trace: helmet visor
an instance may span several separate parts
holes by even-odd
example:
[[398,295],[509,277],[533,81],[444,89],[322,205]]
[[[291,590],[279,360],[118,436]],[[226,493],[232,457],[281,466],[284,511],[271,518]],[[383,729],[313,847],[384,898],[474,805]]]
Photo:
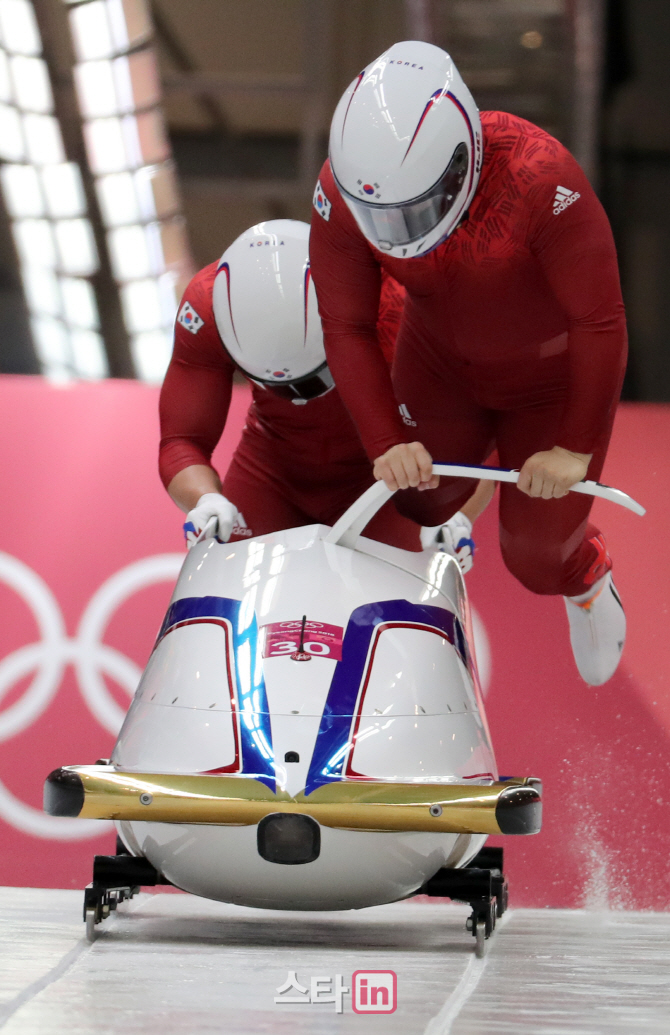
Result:
[[453,207],[462,189],[469,167],[468,149],[464,142],[457,146],[445,171],[436,183],[423,194],[410,201],[391,205],[376,204],[352,196],[338,182],[338,187],[355,215],[365,237],[383,251],[416,241],[431,232]]
[[334,387],[334,380],[326,363],[314,371],[300,378],[282,383],[274,381],[266,381],[246,374],[253,382],[281,397],[294,401],[308,401],[323,395]]

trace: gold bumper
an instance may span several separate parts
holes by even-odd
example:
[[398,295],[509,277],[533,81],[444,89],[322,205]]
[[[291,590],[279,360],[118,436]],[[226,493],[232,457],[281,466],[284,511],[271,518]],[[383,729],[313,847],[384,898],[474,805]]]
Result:
[[381,783],[369,781],[340,781],[319,787],[307,796],[302,792],[294,797],[280,790],[275,793],[258,780],[250,777],[128,773],[103,765],[63,767],[52,772],[45,783],[44,810],[51,815],[114,820],[216,825],[254,825],[270,814],[294,813],[308,815],[324,826],[350,830],[496,834],[536,834],[541,828],[541,785],[532,778],[497,782],[490,785]]

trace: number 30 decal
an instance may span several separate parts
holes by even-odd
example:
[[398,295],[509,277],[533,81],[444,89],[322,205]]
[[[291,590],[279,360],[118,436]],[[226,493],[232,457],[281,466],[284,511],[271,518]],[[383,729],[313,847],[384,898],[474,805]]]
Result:
[[[278,656],[286,654],[292,654],[298,650],[298,645],[297,641],[287,641],[275,641],[270,645],[266,656]],[[331,652],[331,648],[329,644],[315,641],[308,641],[303,643],[302,650],[307,653],[318,656],[328,656]]]
[[[303,621],[286,621],[268,624],[262,627],[264,657],[288,656],[298,653],[312,657],[321,657],[340,662],[342,655],[342,647],[343,631],[342,627],[303,618]],[[307,660],[304,656],[301,660]]]

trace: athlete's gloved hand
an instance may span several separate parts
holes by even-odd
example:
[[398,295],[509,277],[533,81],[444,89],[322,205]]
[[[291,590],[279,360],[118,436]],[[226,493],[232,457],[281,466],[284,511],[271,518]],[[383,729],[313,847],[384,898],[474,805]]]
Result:
[[420,490],[438,488],[439,476],[432,474],[433,461],[429,453],[419,441],[412,443],[400,443],[392,447],[374,461],[373,475],[376,480],[383,480],[388,488],[393,491],[410,487],[416,487]]
[[184,531],[187,549],[191,549],[198,537],[209,521],[213,517],[217,519],[217,526],[213,533],[223,542],[227,542],[239,517],[236,507],[220,493],[212,492],[202,495],[195,506],[188,514],[184,526]]
[[465,514],[459,511],[442,525],[430,527],[422,527],[420,534],[423,550],[436,545],[456,558],[464,575],[472,569],[474,561],[475,543],[472,537],[472,524]]

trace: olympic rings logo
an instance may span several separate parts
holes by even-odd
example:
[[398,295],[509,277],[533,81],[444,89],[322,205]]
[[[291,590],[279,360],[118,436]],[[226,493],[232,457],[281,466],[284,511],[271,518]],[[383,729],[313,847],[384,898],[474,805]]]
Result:
[[[75,637],[68,638],[64,618],[53,592],[33,570],[13,556],[0,552],[0,581],[16,592],[32,612],[39,630],[40,641],[20,648],[0,660],[0,701],[18,681],[34,672],[34,677],[19,699],[0,712],[0,742],[7,740],[26,729],[44,713],[57,693],[67,665],[74,667],[80,692],[91,713],[104,728],[116,736],[125,714],[110,693],[103,676],[109,676],[132,697],[141,676],[140,668],[127,657],[102,641],[107,627],[117,608],[136,592],[156,583],[176,580],[183,562],[183,554],[167,554],[150,556],[127,566],[108,579],[91,598],[82,616]],[[19,800],[0,782],[0,817],[19,831],[42,839],[81,840],[97,836],[110,825],[94,821],[51,817]]]

